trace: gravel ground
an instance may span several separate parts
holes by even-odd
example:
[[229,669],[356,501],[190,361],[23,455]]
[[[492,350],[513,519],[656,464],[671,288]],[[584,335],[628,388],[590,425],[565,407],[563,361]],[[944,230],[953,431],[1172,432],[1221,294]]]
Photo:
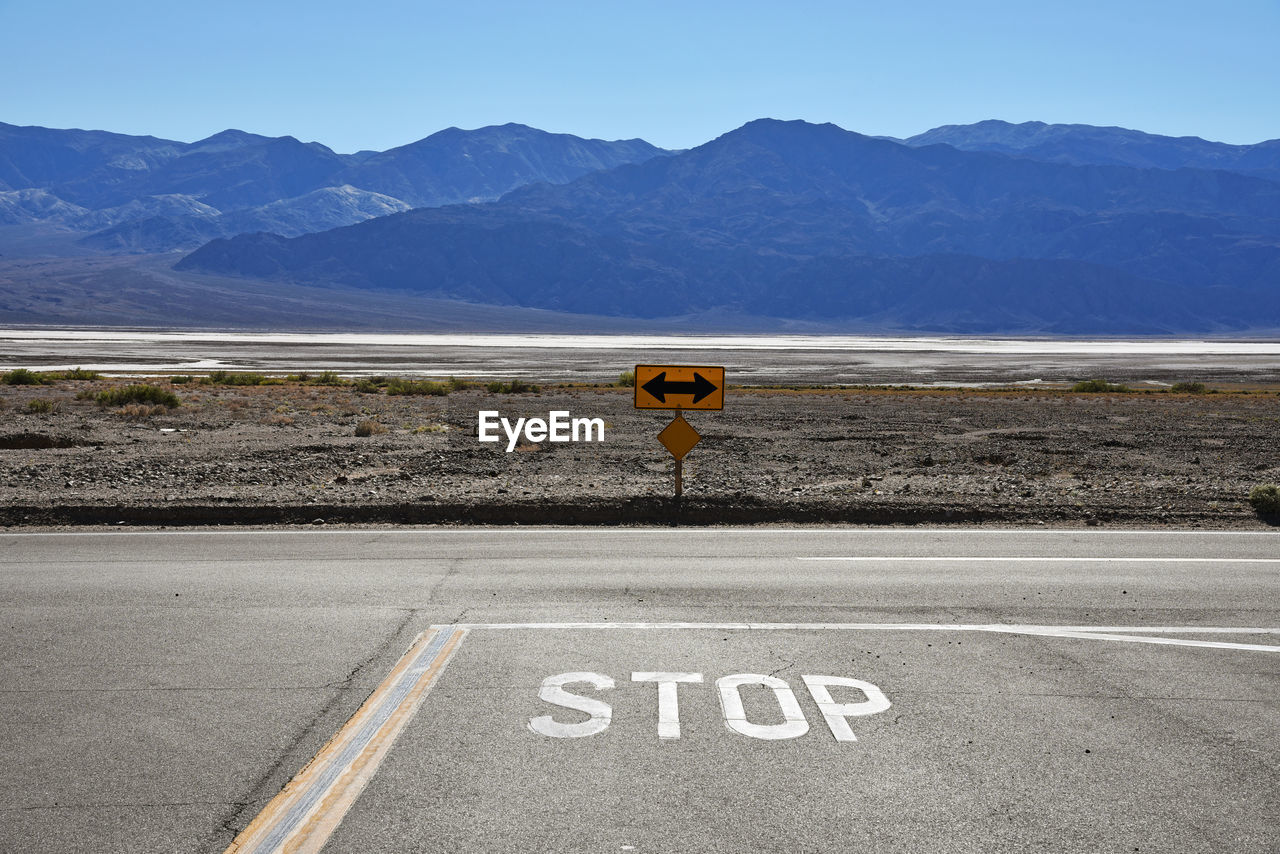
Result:
[[[704,439],[685,460],[685,498],[671,502],[673,462],[655,438],[670,416],[662,411],[635,411],[629,389],[561,386],[514,396],[467,388],[444,397],[371,395],[348,388],[297,384],[250,387],[157,384],[180,395],[182,406],[152,414],[99,406],[87,396],[124,380],[61,381],[54,386],[0,386],[0,524],[362,522],[628,523],[803,522],[1093,524],[1264,527],[1246,500],[1252,485],[1280,481],[1280,394],[1075,394],[1059,392],[729,390],[724,411],[687,414]],[[514,452],[476,441],[477,410],[494,408],[510,419],[561,410],[606,420],[604,443],[521,443]],[[361,421],[372,421],[387,432],[356,436]],[[36,398],[51,401],[52,412],[28,411]]]

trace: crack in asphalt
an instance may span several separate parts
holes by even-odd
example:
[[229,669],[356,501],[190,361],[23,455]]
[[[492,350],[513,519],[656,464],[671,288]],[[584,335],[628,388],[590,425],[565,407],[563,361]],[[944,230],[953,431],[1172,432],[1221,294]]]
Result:
[[768,676],[776,676],[780,673],[794,669],[796,665],[796,660],[790,660],[781,666],[769,672]]
[[283,770],[295,765],[294,774],[308,760],[294,755],[300,746],[306,742],[341,703],[355,680],[376,661],[390,653],[419,613],[419,608],[405,609],[404,616],[374,652],[358,664],[343,678],[325,686],[336,691],[306,723],[283,749],[276,760],[249,786],[246,798],[240,802],[233,802],[234,809],[230,810],[198,848],[199,852],[221,852],[230,841],[239,830],[236,826],[250,806],[265,803],[278,792],[280,788],[272,788],[271,782]]
[[109,693],[194,692],[252,692],[275,691],[307,691],[334,687],[337,683],[328,683],[320,685],[285,686],[231,686],[209,687],[202,686],[190,687],[136,687],[114,688],[51,688],[29,689],[8,689],[0,690],[0,695],[19,694],[27,695],[34,694],[95,693]]
[[[1076,666],[1074,672],[1111,693],[1101,695],[1100,699],[1123,699],[1142,705],[1150,716],[1145,720],[1160,721],[1163,726],[1177,728],[1208,749],[1229,753],[1238,764],[1232,764],[1233,773],[1239,773],[1248,765],[1252,772],[1273,780],[1280,780],[1280,770],[1268,762],[1265,757],[1255,755],[1255,750],[1245,743],[1232,738],[1223,731],[1213,729],[1162,704],[1171,701],[1183,701],[1182,698],[1144,695],[1129,690],[1127,685],[1119,681],[1108,671],[1080,660],[1078,653],[1060,644],[1047,643],[1051,637],[1040,637],[1037,645],[1047,658],[1070,662]],[[1247,698],[1223,697],[1208,698],[1196,697],[1187,699],[1198,703],[1223,701],[1242,703],[1254,702]],[[1222,839],[1224,846],[1229,840]]]
[[248,804],[237,802],[209,801],[189,801],[185,802],[154,802],[59,804],[12,807],[0,807],[0,813],[11,812],[22,812],[52,810],[142,808],[195,807],[219,806],[244,807]]
[[438,594],[445,584],[459,573],[462,563],[460,559],[455,558],[449,560],[449,567],[446,571],[432,586],[428,593],[427,601],[434,603]]

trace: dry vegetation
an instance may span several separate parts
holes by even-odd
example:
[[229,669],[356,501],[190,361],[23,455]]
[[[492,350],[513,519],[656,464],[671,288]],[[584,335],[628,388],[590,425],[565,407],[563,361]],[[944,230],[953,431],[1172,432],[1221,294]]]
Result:
[[[654,438],[668,418],[663,412],[637,412],[624,385],[527,387],[381,378],[354,384],[324,375],[215,383],[196,378],[136,382],[92,378],[0,383],[0,505],[10,508],[82,505],[323,506],[606,502],[668,495],[671,483],[671,460]],[[734,507],[846,508],[851,520],[879,510],[915,512],[934,520],[977,508],[1007,521],[1095,524],[1100,522],[1255,525],[1270,512],[1274,493],[1256,489],[1280,481],[1280,393],[1216,393],[1193,385],[1173,393],[1137,393],[1115,389],[1056,390],[730,389],[724,412],[687,415],[705,439],[685,460],[686,499],[721,501],[731,522]],[[497,409],[514,418],[562,409],[609,422],[604,444],[521,444],[518,454],[475,441],[478,409]]]

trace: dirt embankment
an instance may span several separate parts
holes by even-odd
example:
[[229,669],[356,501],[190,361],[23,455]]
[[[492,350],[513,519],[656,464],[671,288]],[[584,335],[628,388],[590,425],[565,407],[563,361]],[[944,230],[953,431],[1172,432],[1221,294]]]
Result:
[[[688,420],[705,437],[686,459],[684,499],[672,500],[672,462],[655,438],[670,416],[633,410],[629,389],[560,387],[517,396],[467,388],[444,397],[400,396],[305,384],[235,387],[157,384],[183,398],[179,408],[99,406],[91,395],[121,381],[62,381],[55,386],[0,386],[0,524],[248,524],[346,522],[539,524],[920,523],[1098,524],[1263,527],[1246,499],[1252,485],[1280,480],[1280,394],[1102,394],[903,391],[729,391],[723,413],[689,413]],[[562,410],[607,422],[604,443],[521,442],[514,452],[476,441],[477,411],[495,409],[512,420]],[[360,421],[375,424],[368,436],[355,435]]]

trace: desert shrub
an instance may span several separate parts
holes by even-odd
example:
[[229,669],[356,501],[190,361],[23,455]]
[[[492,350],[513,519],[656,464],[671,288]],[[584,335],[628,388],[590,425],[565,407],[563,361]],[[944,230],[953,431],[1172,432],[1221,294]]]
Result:
[[347,385],[348,381],[343,378],[333,371],[323,371],[311,381],[318,385],[337,386]]
[[285,381],[277,376],[267,376],[263,374],[256,374],[251,371],[214,371],[209,377],[209,382],[218,385],[283,385]]
[[1113,384],[1101,379],[1092,379],[1085,381],[1079,382],[1072,386],[1071,391],[1078,393],[1126,393],[1132,391],[1129,387],[1119,384]]
[[67,371],[63,371],[58,374],[59,378],[65,380],[79,380],[86,381],[97,380],[101,378],[98,372],[78,367]]
[[635,376],[634,371],[625,371],[620,373],[616,382],[615,383],[616,386],[629,388],[635,386]]
[[36,398],[27,402],[26,409],[29,413],[38,414],[51,414],[60,410],[60,402],[42,398]]
[[175,384],[182,385],[191,383],[193,381],[193,377],[189,375],[176,375],[171,377],[170,378],[170,383]]
[[1249,501],[1259,515],[1280,517],[1280,488],[1275,484],[1256,485],[1251,491],[1249,497]]
[[449,387],[444,383],[427,380],[416,381],[398,378],[393,378],[386,384],[386,394],[391,395],[419,395],[442,396],[449,394]]
[[249,372],[231,372],[223,370],[219,370],[211,373],[208,378],[209,384],[231,386],[257,386],[265,384],[272,384],[271,379],[262,374]]
[[118,388],[108,389],[98,393],[94,398],[100,406],[124,406],[130,404],[152,404],[170,408],[180,406],[180,399],[172,392],[149,384],[136,384]]
[[355,435],[358,437],[366,437],[387,432],[387,428],[376,421],[370,420],[363,420],[358,423],[355,429]]
[[39,385],[52,383],[52,379],[46,375],[34,372],[24,368],[18,368],[0,375],[0,382],[9,385]]
[[1170,387],[1170,391],[1174,393],[1201,394],[1205,394],[1208,390],[1204,383],[1198,382],[1177,382]]
[[489,382],[485,388],[491,393],[515,394],[540,391],[540,386],[528,383],[518,378],[506,383],[499,381]]
[[309,385],[338,386],[344,386],[352,384],[333,371],[324,371],[315,375],[309,372],[304,372],[289,374],[285,377],[285,382],[294,382]]
[[383,387],[372,379],[360,379],[354,383],[354,390],[359,393],[370,394],[380,394]]
[[273,414],[265,419],[263,423],[272,426],[287,426],[295,423],[295,419],[287,415],[279,414]]

